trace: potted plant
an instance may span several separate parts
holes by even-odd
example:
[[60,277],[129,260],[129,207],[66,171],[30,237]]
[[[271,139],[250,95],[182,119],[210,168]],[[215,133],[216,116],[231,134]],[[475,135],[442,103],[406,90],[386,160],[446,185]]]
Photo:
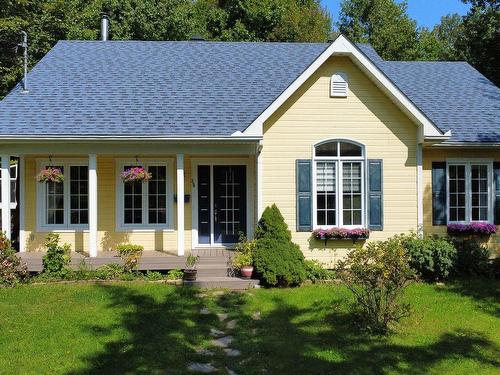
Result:
[[36,176],[36,180],[41,183],[50,182],[58,183],[62,183],[64,180],[64,176],[60,168],[54,167],[44,167]]
[[121,172],[120,177],[124,183],[140,182],[149,180],[152,178],[152,174],[148,172],[145,168],[138,166],[134,166],[136,167],[131,167]]
[[195,256],[191,254],[187,256],[186,263],[186,267],[184,270],[184,280],[187,281],[194,281],[196,280],[197,272],[196,265],[199,259],[199,256]]
[[232,263],[234,267],[239,269],[242,277],[248,279],[252,277],[254,267],[253,266],[253,257],[252,253],[248,253],[238,252],[233,259]]

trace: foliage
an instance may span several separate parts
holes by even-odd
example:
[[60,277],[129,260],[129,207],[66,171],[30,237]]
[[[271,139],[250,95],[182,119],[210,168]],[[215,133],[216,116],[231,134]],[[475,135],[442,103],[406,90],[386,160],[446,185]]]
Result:
[[457,251],[456,271],[458,275],[465,276],[472,276],[487,275],[489,268],[489,251],[487,247],[481,244],[475,238],[466,238],[460,239],[454,238],[453,241]]
[[152,174],[148,172],[145,168],[141,167],[131,167],[121,172],[120,177],[122,181],[127,183],[130,182],[138,182],[147,181],[151,179],[152,178]]
[[349,253],[345,261],[340,261],[337,269],[339,277],[356,298],[358,309],[364,325],[370,330],[377,333],[387,333],[391,323],[399,321],[403,317],[409,315],[410,309],[409,304],[400,302],[402,293],[407,285],[413,280],[415,275],[409,263],[410,259],[398,238],[392,238],[386,241],[379,241],[367,243],[364,247],[359,246]]
[[143,246],[139,245],[131,244],[119,244],[117,247],[117,251],[119,255],[122,259],[124,263],[124,270],[127,272],[131,272],[137,269],[139,260],[142,255],[143,250]]
[[245,266],[253,266],[254,255],[256,247],[257,241],[255,240],[248,240],[241,232],[239,241],[235,247],[235,255],[231,262],[235,268],[241,268]]
[[186,259],[186,269],[196,269],[196,266],[199,260],[199,256],[196,256],[192,254],[189,254]]
[[445,238],[433,237],[420,238],[413,232],[408,235],[399,235],[394,237],[395,240],[399,240],[410,258],[410,266],[424,279],[430,281],[447,279],[454,270],[457,253],[456,249],[453,244]]
[[114,263],[110,264],[107,264],[100,267],[95,271],[95,277],[98,279],[104,280],[108,280],[119,279],[124,273],[125,272],[124,267],[118,264]]
[[142,276],[143,279],[147,281],[159,281],[165,279],[165,276],[161,273],[157,271],[153,271],[147,270]]
[[69,244],[59,245],[60,238],[59,234],[53,233],[49,233],[46,238],[45,246],[47,250],[46,255],[44,255],[42,259],[43,269],[43,273],[51,274],[54,276],[58,276],[64,278],[64,276],[68,274],[71,271],[67,268],[70,262],[70,253],[71,249]]
[[304,260],[304,264],[306,275],[306,279],[312,281],[313,283],[315,282],[327,280],[333,280],[335,277],[335,273],[332,271],[324,268],[322,264],[315,260]]
[[291,234],[277,206],[273,204],[272,206],[265,209],[259,222],[256,229],[256,247],[254,257],[254,265],[256,272],[264,283],[268,285],[288,286],[297,285],[304,281],[306,276],[304,265],[304,258],[299,246],[293,243],[291,239]]
[[169,280],[179,280],[183,278],[183,271],[179,269],[171,269],[173,270],[169,270],[166,276],[166,279]]
[[7,238],[4,233],[0,233],[0,286],[13,286],[28,280],[29,274],[26,264],[17,256],[16,251],[12,248],[11,243]]
[[232,265],[236,268],[240,269],[243,267],[248,266],[252,266],[253,264],[253,255],[252,253],[248,253],[238,252],[234,257],[232,260]]
[[195,34],[199,34],[210,40],[283,41],[326,41],[331,30],[331,18],[318,0],[228,0],[224,1],[212,0],[124,0],[120,1],[104,0],[13,0],[0,2],[0,99],[22,78],[23,68],[21,54],[16,52],[16,46],[20,41],[20,31],[24,30],[28,32],[29,55],[29,66],[32,67],[61,39],[97,40],[99,36],[101,12],[110,15],[110,38],[114,40],[187,40]]
[[46,167],[39,172],[36,177],[36,181],[41,183],[45,182],[49,182],[62,183],[64,180],[64,176],[61,170],[61,169],[53,167]]

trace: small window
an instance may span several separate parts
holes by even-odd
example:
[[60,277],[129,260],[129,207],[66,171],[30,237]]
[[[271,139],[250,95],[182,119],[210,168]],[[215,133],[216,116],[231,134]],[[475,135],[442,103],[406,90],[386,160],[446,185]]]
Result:
[[339,72],[331,76],[330,95],[332,97],[347,97],[348,93],[348,84],[347,75],[344,73]]

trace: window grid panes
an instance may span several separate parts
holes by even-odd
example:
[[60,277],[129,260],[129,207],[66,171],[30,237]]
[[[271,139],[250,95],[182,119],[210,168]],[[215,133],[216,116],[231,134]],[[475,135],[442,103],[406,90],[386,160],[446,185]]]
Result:
[[150,224],[167,224],[167,191],[166,166],[148,166],[148,172],[151,173],[152,177],[148,182],[148,218]]
[[88,224],[88,166],[70,166],[70,224]]
[[466,177],[465,179],[466,172],[465,165],[449,165],[449,189],[450,221],[466,221]]
[[343,196],[343,225],[362,225],[362,167],[360,162],[342,162],[342,168],[343,172],[342,176]]
[[[46,186],[46,219],[47,224],[64,224],[64,183],[48,182],[47,181]],[[60,169],[64,175],[64,166],[52,166]]]
[[476,221],[488,221],[488,169],[487,165],[471,165],[471,220]]
[[317,201],[317,225],[336,225],[336,162],[317,162],[316,167],[316,177],[317,189],[316,187],[317,195],[316,197]]
[[[142,202],[143,182],[128,182],[124,184],[124,224],[142,224],[142,210],[143,206]],[[124,171],[130,168],[134,166],[125,166]]]

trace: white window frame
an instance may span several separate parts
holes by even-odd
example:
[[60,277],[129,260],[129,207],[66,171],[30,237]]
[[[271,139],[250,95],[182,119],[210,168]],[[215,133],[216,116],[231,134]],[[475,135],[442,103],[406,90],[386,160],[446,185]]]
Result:
[[[313,215],[313,229],[324,229],[334,227],[339,227],[351,229],[358,228],[366,228],[367,219],[366,198],[366,181],[367,177],[365,173],[366,167],[366,149],[364,145],[354,140],[343,138],[341,139],[329,139],[321,141],[313,145],[312,150],[312,173]],[[336,161],[336,225],[317,225],[317,219],[317,162],[323,162],[326,161]],[[342,196],[343,192],[342,175],[342,170],[344,162],[360,162],[361,166],[361,225],[343,225],[343,201]],[[334,157],[328,156],[316,156],[316,147],[326,143],[338,142],[338,155],[340,155],[340,142],[351,143],[357,146],[361,147],[362,156],[338,156]]]
[[[174,219],[173,175],[173,158],[151,159],[146,158],[138,161],[135,159],[117,159],[116,164],[116,231],[122,232],[135,231],[155,231],[159,230],[168,231],[173,231]],[[166,224],[149,224],[148,205],[148,197],[149,191],[148,186],[148,182],[142,181],[142,213],[143,223],[139,224],[135,223],[127,225],[124,221],[124,183],[120,177],[120,175],[126,165],[141,166],[146,169],[150,166],[166,166],[167,190],[167,219]]]
[[37,188],[37,230],[42,232],[45,231],[68,231],[72,232],[77,230],[84,231],[88,230],[89,226],[88,224],[70,224],[70,166],[88,166],[88,159],[53,159],[50,161],[37,159],[37,172],[48,166],[62,166],[64,169],[64,212],[64,224],[48,224],[46,212],[47,208],[46,203],[46,196],[47,184],[36,182]]
[[[448,159],[446,167],[446,206],[447,220],[448,224],[468,224],[472,222],[480,222],[493,223],[494,219],[493,217],[494,213],[493,206],[493,191],[494,193],[493,184],[493,159]],[[471,220],[472,214],[472,205],[471,168],[472,165],[485,165],[488,169],[487,176],[488,174],[488,220],[474,221]],[[449,166],[455,166],[465,166],[465,211],[466,221],[450,221],[450,187]]]
[[[20,188],[17,185],[17,179],[19,171],[19,162],[14,163],[16,164],[11,164],[10,167],[10,171],[11,191],[10,208],[12,209],[16,209],[17,205],[17,200],[16,196],[12,197],[12,181],[16,185],[16,189]],[[1,174],[0,172],[0,184],[1,182]],[[1,195],[0,197],[0,206],[1,204]]]

